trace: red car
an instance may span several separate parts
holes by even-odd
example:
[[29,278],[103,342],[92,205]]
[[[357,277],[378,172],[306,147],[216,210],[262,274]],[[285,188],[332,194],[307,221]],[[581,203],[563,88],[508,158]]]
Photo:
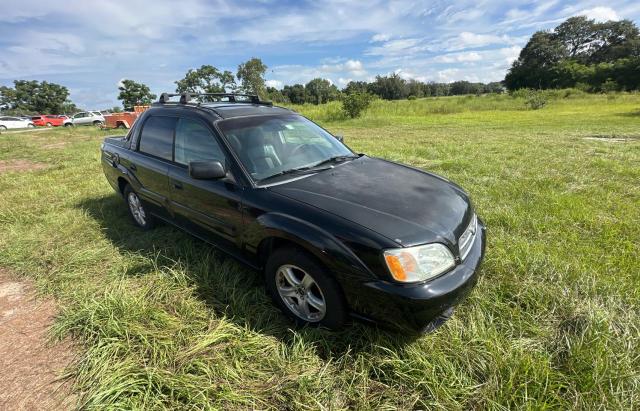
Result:
[[54,115],[41,115],[39,116],[35,116],[31,118],[34,125],[43,127],[62,126],[65,120],[64,116]]

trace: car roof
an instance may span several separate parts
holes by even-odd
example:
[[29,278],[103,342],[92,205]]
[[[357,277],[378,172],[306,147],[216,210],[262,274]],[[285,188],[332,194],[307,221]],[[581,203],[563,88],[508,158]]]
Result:
[[239,117],[259,115],[268,115],[291,114],[291,110],[282,107],[259,104],[243,103],[235,102],[237,103],[223,102],[216,102],[212,103],[203,103],[199,106],[205,108],[212,110],[219,116],[224,119]]

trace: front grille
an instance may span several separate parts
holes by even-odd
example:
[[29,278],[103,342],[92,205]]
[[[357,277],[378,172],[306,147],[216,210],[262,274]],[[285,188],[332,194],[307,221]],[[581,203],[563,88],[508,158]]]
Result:
[[470,251],[474,242],[477,230],[477,216],[474,214],[471,221],[469,225],[460,237],[458,242],[461,261],[465,259]]

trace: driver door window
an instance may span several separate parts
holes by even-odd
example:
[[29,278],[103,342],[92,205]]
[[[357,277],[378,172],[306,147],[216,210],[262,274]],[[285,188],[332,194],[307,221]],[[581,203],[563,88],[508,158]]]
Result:
[[176,128],[175,141],[175,157],[174,161],[179,164],[186,165],[193,161],[218,161],[225,165],[225,156],[213,133],[200,121],[187,118],[181,118]]

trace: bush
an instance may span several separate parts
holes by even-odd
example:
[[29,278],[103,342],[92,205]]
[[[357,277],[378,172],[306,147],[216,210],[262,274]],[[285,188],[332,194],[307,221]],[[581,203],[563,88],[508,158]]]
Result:
[[619,87],[616,81],[609,79],[608,79],[600,85],[600,91],[604,93],[609,93],[617,91]]
[[362,112],[366,110],[369,106],[373,97],[369,93],[357,92],[345,96],[342,102],[342,110],[346,116],[352,118],[356,118],[360,116]]
[[408,100],[415,100],[418,98],[414,95],[409,95],[408,98]]
[[526,98],[525,103],[526,106],[533,110],[537,110],[543,108],[547,104],[548,100],[548,96],[542,91],[535,90],[531,90]]
[[527,98],[531,92],[533,90],[525,88],[521,88],[513,91],[510,93],[513,98]]

